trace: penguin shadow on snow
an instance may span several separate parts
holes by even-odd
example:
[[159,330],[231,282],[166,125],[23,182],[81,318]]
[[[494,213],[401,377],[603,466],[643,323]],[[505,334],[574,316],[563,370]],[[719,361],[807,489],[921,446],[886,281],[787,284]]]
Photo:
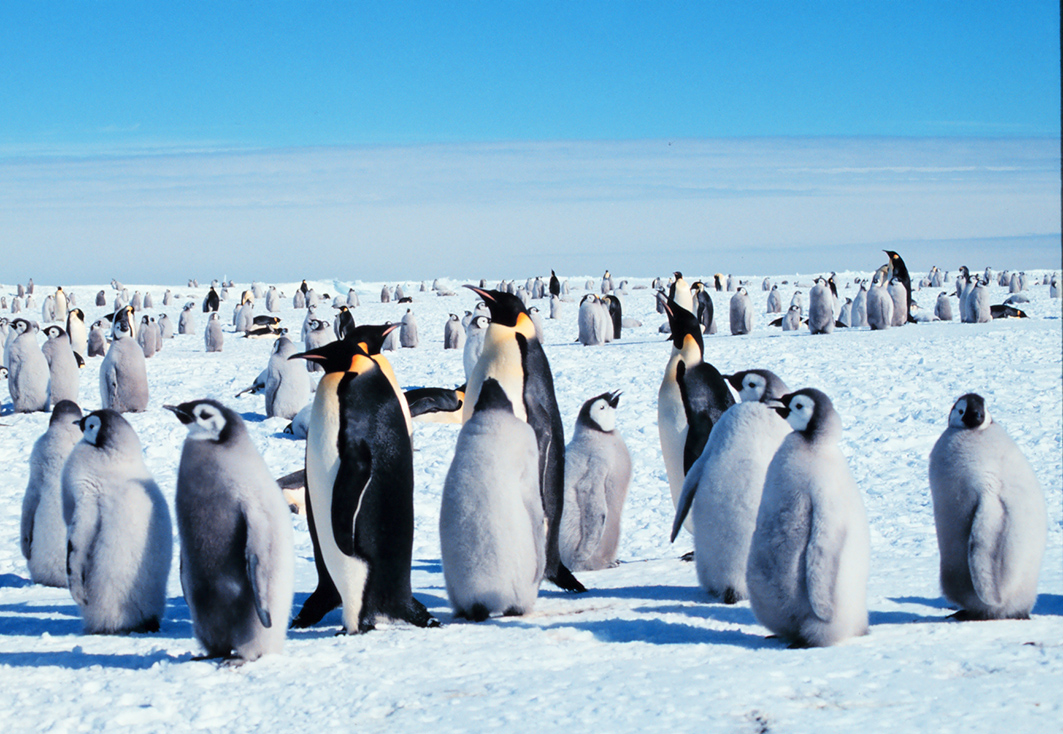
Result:
[[246,422],[257,423],[264,422],[267,418],[264,414],[253,412],[245,412],[238,415]]
[[[919,604],[943,611],[944,616],[939,615],[923,616],[901,612],[871,612],[871,625],[878,624],[901,622],[914,622],[919,621],[930,622],[947,620],[958,608],[943,597],[934,598],[911,596],[891,597],[890,601],[900,604]],[[1063,616],[1063,595],[1055,594],[1039,594],[1031,614],[1036,616],[1040,615]],[[876,618],[876,615],[889,618]]]
[[[518,621],[510,623],[521,627],[544,630],[579,630],[589,632],[599,641],[620,643],[639,642],[660,645],[686,645],[691,644],[728,645],[754,649],[779,647],[779,642],[758,634],[754,634],[732,629],[727,630],[707,629],[686,624],[655,619],[642,619],[630,620],[614,618],[594,621],[563,622],[541,625],[528,621]],[[691,607],[662,607],[660,611],[673,611],[685,614],[691,612]],[[657,611],[648,609],[639,611]]]
[[539,588],[539,598],[577,599],[581,601],[593,599],[642,599],[650,601],[664,601],[704,603],[710,599],[697,587],[692,587],[669,585],[651,585],[647,586],[613,587],[591,588],[575,597],[571,593],[552,588]]
[[0,653],[0,666],[40,668],[45,667],[59,667],[74,670],[79,670],[95,666],[133,670],[142,670],[152,668],[156,663],[163,662],[177,663],[190,659],[190,654],[175,655],[159,650],[147,654],[139,653],[121,654],[85,653],[80,646],[75,646],[72,650],[66,651]]
[[[71,599],[68,603],[38,604],[27,602],[0,604],[0,636],[39,637],[45,633],[53,637],[67,636],[84,637],[82,618],[77,604]],[[152,633],[133,633],[114,635],[118,637],[131,637],[149,639],[188,640],[190,644],[194,644],[190,617],[187,605],[182,596],[168,599],[165,616],[160,623],[160,631]],[[4,664],[3,654],[0,654],[0,665]]]

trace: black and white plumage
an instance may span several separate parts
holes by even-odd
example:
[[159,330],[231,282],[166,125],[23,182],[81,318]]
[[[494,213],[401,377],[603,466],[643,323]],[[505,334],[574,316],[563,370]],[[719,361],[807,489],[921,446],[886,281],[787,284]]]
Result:
[[49,384],[50,403],[54,405],[64,400],[75,402],[79,401],[79,367],[69,339],[64,329],[56,325],[50,325],[43,330],[48,339],[40,348],[48,364],[50,377]]
[[588,399],[581,408],[572,439],[566,448],[565,461],[565,499],[560,531],[560,550],[562,562],[573,570],[597,570],[615,566],[620,536],[620,520],[632,473],[631,458],[623,439],[616,430],[616,412],[620,395],[619,390]]
[[1003,428],[992,419],[981,396],[971,393],[961,396],[951,408],[948,425],[929,455],[929,475],[940,556],[940,580],[945,597],[962,608],[957,617],[964,619],[1027,618],[1037,598],[1037,584],[1046,542],[1048,521],[1044,493],[1029,462]]
[[224,335],[220,319],[216,311],[209,316],[204,335],[205,352],[222,352],[224,344]]
[[592,293],[585,295],[581,301],[578,316],[578,342],[584,346],[592,346],[604,344],[607,340],[607,329],[611,328],[607,311],[602,305],[598,296]]
[[72,349],[75,353],[84,357],[88,355],[88,330],[86,325],[84,312],[79,308],[72,308],[67,312],[66,323],[66,330]]
[[25,319],[17,318],[11,322],[4,352],[6,365],[8,369],[8,387],[15,412],[27,412],[48,411],[50,403],[49,389],[50,373],[48,362],[37,340],[38,325]]
[[66,565],[67,527],[63,517],[62,492],[62,471],[67,458],[75,445],[82,439],[82,433],[78,424],[83,415],[80,408],[72,401],[60,401],[53,408],[47,430],[35,442],[29,458],[29,479],[23,501],[21,521],[21,549],[34,583],[57,587],[67,587]]
[[796,646],[828,646],[848,638],[865,634],[868,630],[867,591],[870,549],[869,530],[862,498],[838,444],[842,423],[829,398],[819,390],[806,388],[782,397],[780,411],[794,430],[783,441],[768,468],[748,561],[747,582],[751,607],[759,623]]
[[128,330],[130,321],[123,319],[115,321],[115,336],[100,367],[99,377],[102,406],[120,413],[127,412],[142,412],[147,409],[149,394],[146,363],[143,350]]
[[290,420],[309,402],[311,395],[311,387],[308,373],[301,364],[289,360],[298,350],[286,336],[281,336],[275,342],[266,370],[264,389],[266,416],[283,418]]
[[514,415],[512,404],[496,380],[489,378],[483,382],[473,414],[462,427],[443,489],[439,526],[442,565],[448,597],[456,616],[481,621],[494,612],[515,616],[532,610],[546,566],[544,514],[539,492],[539,454],[535,433],[531,426]]
[[165,499],[143,461],[141,445],[131,425],[117,412],[105,409],[88,414],[80,422],[84,437],[72,449],[62,473],[64,519],[68,527],[67,566],[69,590],[80,609],[86,633],[114,633],[136,631],[157,631],[165,610],[166,587],[173,549],[172,526]]
[[823,278],[819,278],[811,290],[809,296],[809,310],[808,323],[809,331],[813,334],[829,334],[833,332],[835,325],[835,319],[833,309],[833,298],[827,283]]
[[444,349],[462,349],[465,341],[465,333],[460,320],[456,314],[450,314],[444,326]]
[[482,352],[487,329],[490,323],[490,318],[486,315],[477,315],[472,318],[466,331],[466,339],[463,352],[463,363],[466,382],[470,379],[473,370]]
[[419,343],[417,320],[411,309],[407,309],[406,314],[402,317],[399,332],[399,341],[402,348],[416,348]]
[[240,415],[213,400],[199,400],[168,407],[189,429],[180,458],[175,498],[175,510],[181,545],[180,565],[182,589],[191,614],[194,633],[210,657],[234,657],[247,662],[282,650],[292,606],[294,577],[294,544],[289,509],[273,476],[252,443]]

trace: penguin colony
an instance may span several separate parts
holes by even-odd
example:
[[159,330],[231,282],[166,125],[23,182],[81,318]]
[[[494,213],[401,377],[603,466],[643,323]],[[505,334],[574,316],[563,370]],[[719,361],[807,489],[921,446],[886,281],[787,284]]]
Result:
[[[542,579],[577,593],[585,587],[570,573],[616,565],[622,511],[632,464],[616,427],[617,391],[587,399],[567,448],[531,298],[550,297],[552,319],[570,290],[552,274],[551,279],[472,288],[485,302],[463,319],[452,313],[445,325],[445,348],[463,349],[466,386],[408,402],[381,351],[390,337],[409,349],[419,346],[413,309],[391,327],[356,327],[350,310],[359,304],[353,289],[337,301],[343,326],[332,340],[327,321],[309,318],[319,297],[304,282],[293,303],[308,309],[302,354],[273,322],[253,315],[254,298],[266,298],[269,312],[283,294],[245,292],[234,312],[234,325],[248,336],[258,326],[276,339],[267,367],[249,392],[265,391],[267,417],[307,417],[306,502],[320,583],[292,624],[306,627],[341,605],[344,632],[366,632],[380,619],[398,619],[422,627],[439,626],[410,588],[413,500],[411,418],[442,412],[465,418],[443,492],[439,535],[447,593],[456,617],[477,620],[532,611]],[[731,333],[749,333],[755,310],[747,289],[730,278],[689,285],[679,272],[659,290],[673,347],[658,400],[662,450],[676,508],[673,540],[684,525],[693,532],[697,578],[707,593],[730,605],[747,598],[759,622],[795,647],[829,645],[866,633],[869,540],[860,492],[837,446],[841,423],[828,396],[812,387],[792,392],[766,369],[722,375],[705,360],[703,335],[714,325],[711,292],[730,291]],[[46,343],[35,350],[39,327],[28,319],[3,320],[6,371],[14,410],[53,410],[51,422],[33,449],[22,515],[21,547],[34,583],[70,587],[88,632],[156,631],[165,612],[165,587],[172,546],[169,508],[143,463],[136,434],[120,414],[148,409],[145,360],[162,348],[166,315],[133,317],[153,304],[150,295],[117,296],[115,312],[87,329],[84,314],[60,288],[45,304],[44,317],[67,324],[45,327]],[[189,428],[179,469],[175,510],[180,538],[182,586],[205,657],[247,662],[282,650],[293,598],[292,528],[283,498],[237,413],[215,400],[200,400],[167,407]],[[956,619],[1026,618],[1034,605],[1047,524],[1043,491],[1020,451],[974,393],[958,398],[929,462],[944,595],[959,608]],[[910,277],[897,255],[843,305],[831,275],[810,287],[807,323],[798,292],[789,311],[815,335],[865,323],[875,330],[952,317],[949,294],[938,294],[932,316],[913,302]],[[578,307],[579,342],[591,347],[622,338],[621,302],[607,270],[599,295],[589,292]],[[976,323],[1024,313],[1014,305],[988,306],[989,274],[974,277],[963,267],[955,286],[961,320]],[[101,351],[101,410],[81,417],[76,367]],[[220,310],[228,289],[211,287],[201,307],[208,316],[206,351],[222,349]],[[194,334],[193,302],[181,311],[178,334]],[[781,311],[780,292],[765,279],[769,314]],[[400,286],[381,293],[381,301],[410,301]],[[307,370],[316,367],[325,373],[314,391]],[[930,287],[942,287],[937,269],[924,279]],[[1015,272],[1008,287],[1021,293],[1023,279]]]

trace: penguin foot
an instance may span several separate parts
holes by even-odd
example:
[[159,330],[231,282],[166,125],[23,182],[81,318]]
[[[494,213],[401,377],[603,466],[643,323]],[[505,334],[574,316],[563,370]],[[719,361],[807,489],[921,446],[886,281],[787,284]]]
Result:
[[410,602],[400,615],[403,620],[415,626],[422,628],[434,628],[441,627],[440,622],[428,612],[427,608],[415,598],[411,597]]
[[725,591],[723,595],[723,603],[730,605],[737,603],[740,599],[739,595],[732,587],[728,587]]
[[806,649],[812,646],[809,643],[802,639],[798,639],[791,642],[787,647],[787,649]]
[[694,551],[692,550],[680,556],[679,560],[686,562],[694,562]]
[[557,571],[554,575],[548,576],[548,580],[563,590],[575,593],[581,593],[586,592],[586,587],[576,579],[569,569],[564,566],[564,564],[559,563]]
[[340,606],[342,601],[334,587],[331,594],[323,592],[319,586],[307,599],[300,611],[291,621],[289,628],[296,629],[306,628],[317,624],[327,613]]
[[144,621],[140,624],[130,629],[129,632],[134,633],[157,633],[160,629],[160,621],[158,617],[153,617]]
[[503,616],[521,616],[525,613],[525,609],[515,606],[510,606],[503,612]]

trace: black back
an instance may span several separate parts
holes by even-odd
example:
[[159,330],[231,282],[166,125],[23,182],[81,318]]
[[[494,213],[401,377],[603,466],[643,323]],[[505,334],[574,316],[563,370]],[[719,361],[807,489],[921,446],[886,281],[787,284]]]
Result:
[[622,317],[622,307],[619,298],[613,295],[605,295],[602,300],[606,303],[612,323],[613,333],[613,338],[617,340],[621,339]]
[[684,448],[684,475],[688,472],[703,451],[713,427],[724,411],[736,403],[724,377],[711,363],[703,362],[688,369],[681,360],[677,366],[677,378],[688,423],[688,430]]

